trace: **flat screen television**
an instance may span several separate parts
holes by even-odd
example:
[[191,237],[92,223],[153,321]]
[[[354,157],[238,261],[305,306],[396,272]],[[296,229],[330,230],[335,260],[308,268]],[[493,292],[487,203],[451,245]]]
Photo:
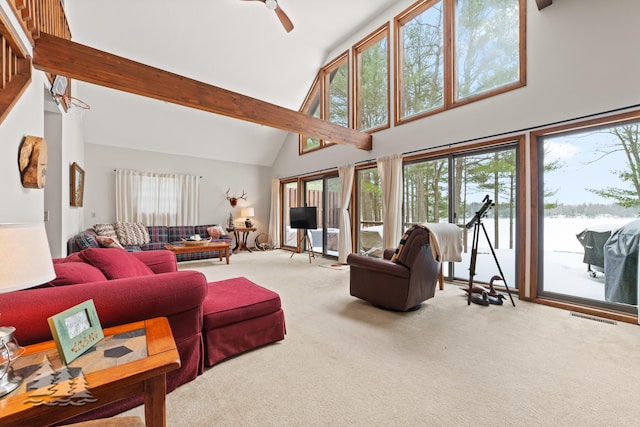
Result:
[[290,209],[290,227],[294,229],[317,229],[317,207],[294,207]]

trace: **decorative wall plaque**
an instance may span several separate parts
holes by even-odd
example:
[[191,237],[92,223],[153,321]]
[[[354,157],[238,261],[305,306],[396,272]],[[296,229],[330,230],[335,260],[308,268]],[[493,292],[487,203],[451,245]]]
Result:
[[45,139],[41,137],[31,136],[26,136],[21,145],[19,152],[19,168],[21,175],[21,179],[23,187],[28,188],[44,188],[46,177],[46,169],[48,158],[47,145]]

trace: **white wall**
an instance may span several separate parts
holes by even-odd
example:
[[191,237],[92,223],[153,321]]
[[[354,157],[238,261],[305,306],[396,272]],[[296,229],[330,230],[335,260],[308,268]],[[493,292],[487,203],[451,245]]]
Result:
[[[45,224],[53,258],[66,255],[66,238],[83,228],[82,219],[77,212],[70,211],[68,195],[63,189],[68,188],[69,180],[68,166],[70,161],[84,161],[83,140],[80,124],[81,120],[76,111],[62,114],[49,106],[45,106],[45,101],[50,99],[48,92],[48,81],[43,73],[34,70],[32,74],[32,82],[0,126],[0,199],[4,200],[0,207],[0,222],[37,222],[43,220],[45,210],[49,212],[50,219]],[[28,189],[22,187],[17,161],[20,144],[26,135],[45,137],[48,149],[48,160],[45,189]]]
[[[91,144],[86,144],[85,149],[86,164],[85,175],[84,221],[87,227],[100,223],[115,223],[115,178],[114,169],[127,169],[151,172],[185,174],[201,176],[200,195],[199,224],[216,223],[225,225],[230,212],[235,218],[239,217],[241,207],[250,206],[254,208],[256,217],[252,219],[258,230],[249,236],[250,244],[259,233],[268,232],[268,223],[270,204],[270,186],[271,168],[182,156]],[[231,208],[224,193],[229,189],[229,195],[238,196],[245,190],[247,194],[247,200],[240,200],[235,208]]]
[[[637,46],[640,35],[637,18],[640,14],[640,2],[633,0],[583,0],[579,1],[557,0],[548,8],[538,11],[534,0],[527,0],[527,86],[519,89],[373,134],[373,151],[367,152],[347,146],[335,146],[298,157],[297,136],[289,136],[274,164],[273,171],[275,177],[288,177],[349,163],[373,159],[388,154],[410,152],[547,124],[568,119],[599,113],[640,103],[640,57]],[[390,20],[412,2],[403,1],[338,47],[326,57],[332,59],[385,22]]]
[[0,188],[0,222],[4,223],[19,222],[35,222],[42,221],[43,215],[44,189],[29,189],[22,187],[18,163],[19,149],[24,137],[28,135],[43,136],[43,103],[41,75],[34,72],[33,81],[0,126]]

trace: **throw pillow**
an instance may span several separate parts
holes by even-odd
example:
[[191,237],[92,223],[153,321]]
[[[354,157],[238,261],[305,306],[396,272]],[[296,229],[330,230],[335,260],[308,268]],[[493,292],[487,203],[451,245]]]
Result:
[[97,268],[83,262],[67,262],[65,263],[54,263],[54,269],[56,274],[56,278],[48,283],[52,286],[61,286],[75,284],[103,281],[107,280],[104,274]]
[[81,250],[91,248],[98,248],[99,244],[96,239],[95,235],[83,232],[77,235],[74,240],[78,246]]
[[116,222],[114,227],[117,235],[117,239],[121,245],[127,246],[136,245],[143,245],[149,243],[150,237],[147,228],[144,224],[138,222],[134,223]]
[[96,239],[101,247],[108,248],[119,248],[124,249],[122,245],[115,239],[111,237],[102,236],[97,234]]
[[110,223],[105,223],[103,224],[94,224],[93,228],[97,235],[100,236],[110,237],[117,240],[117,236],[114,224]]
[[211,238],[216,239],[220,237],[221,236],[226,234],[226,232],[221,226],[217,225],[217,226],[208,227],[207,230],[208,233]]
[[80,252],[80,257],[87,263],[101,270],[104,275],[109,279],[114,279],[152,275],[155,273],[143,262],[130,253],[124,250],[116,248],[92,248]]

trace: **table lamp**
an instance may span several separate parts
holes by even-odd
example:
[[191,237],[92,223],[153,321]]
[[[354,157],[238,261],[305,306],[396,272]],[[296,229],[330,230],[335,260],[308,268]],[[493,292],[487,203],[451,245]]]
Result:
[[[44,223],[14,223],[12,224],[0,224],[0,293],[9,292],[28,288],[48,282],[56,278],[47,238]],[[10,326],[1,326],[0,331],[0,397],[11,392],[20,385],[22,378],[13,374],[12,365],[24,351],[18,344],[14,336],[15,328]]]
[[255,214],[254,213],[254,208],[248,207],[246,208],[242,208],[240,214],[241,217],[246,217],[245,224],[246,228],[250,228],[252,227],[252,223],[250,219],[251,216],[252,218]]

